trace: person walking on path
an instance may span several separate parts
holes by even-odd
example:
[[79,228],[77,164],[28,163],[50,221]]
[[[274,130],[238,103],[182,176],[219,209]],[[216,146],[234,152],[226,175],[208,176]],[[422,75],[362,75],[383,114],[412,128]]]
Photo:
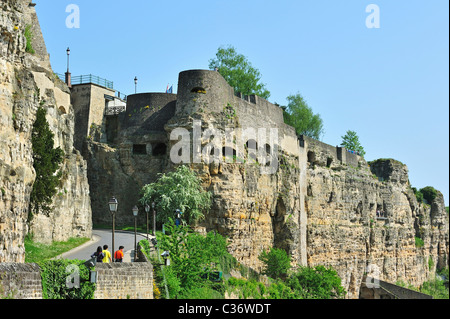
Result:
[[100,246],[99,245],[97,249],[91,256],[91,258],[96,258],[96,262],[101,263],[103,262],[103,258],[105,257],[103,253],[102,247]]
[[111,253],[108,250],[108,245],[105,244],[103,247],[103,255],[104,253],[103,263],[112,263]]
[[123,252],[124,246],[120,246],[118,250],[114,253],[114,256],[115,262],[123,262],[124,254]]

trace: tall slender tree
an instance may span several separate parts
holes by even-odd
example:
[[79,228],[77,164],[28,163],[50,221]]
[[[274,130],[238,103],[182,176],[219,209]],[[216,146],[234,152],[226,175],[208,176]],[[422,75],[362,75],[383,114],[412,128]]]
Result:
[[342,141],[341,146],[345,147],[347,150],[354,151],[358,152],[363,158],[366,153],[363,147],[360,143],[359,138],[356,132],[351,130],[346,131],[346,135],[342,136]]
[[30,198],[30,220],[33,214],[41,212],[48,216],[51,210],[50,206],[57,191],[62,173],[58,172],[60,164],[63,162],[64,152],[60,147],[54,149],[54,134],[50,129],[46,117],[47,111],[40,106],[37,111],[36,119],[33,126],[32,133],[33,166],[36,173],[36,179],[33,186]]

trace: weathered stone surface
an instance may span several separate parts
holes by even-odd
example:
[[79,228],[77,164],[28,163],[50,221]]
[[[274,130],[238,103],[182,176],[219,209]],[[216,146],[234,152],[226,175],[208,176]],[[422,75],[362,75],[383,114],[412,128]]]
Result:
[[[362,158],[340,147],[336,147],[302,136],[298,138],[293,129],[284,125],[280,108],[252,95],[244,99],[235,96],[217,72],[195,70],[181,72],[174,116],[165,125],[166,136],[155,126],[136,125],[136,121],[156,123],[162,116],[163,109],[143,112],[140,117],[131,121],[120,120],[118,136],[114,144],[107,145],[96,142],[88,142],[90,179],[92,188],[106,190],[108,195],[103,194],[96,213],[105,210],[95,218],[111,219],[105,208],[109,195],[120,196],[125,208],[120,219],[123,223],[131,217],[130,211],[137,201],[141,187],[157,178],[157,172],[172,171],[177,166],[171,161],[170,152],[180,140],[170,140],[171,134],[178,129],[186,129],[191,139],[189,165],[201,177],[204,187],[213,194],[213,206],[203,222],[196,226],[199,231],[216,231],[228,238],[230,251],[240,262],[258,271],[263,267],[258,257],[262,251],[273,247],[282,248],[291,256],[293,265],[331,265],[338,271],[349,298],[357,298],[364,273],[379,271],[379,278],[394,283],[400,280],[418,286],[430,277],[436,266],[448,264],[448,216],[445,212],[442,196],[428,208],[418,204],[408,182],[408,168],[396,160],[380,160],[369,166]],[[275,128],[279,131],[276,143],[279,147],[277,171],[272,174],[263,174],[261,170],[264,166],[252,153],[248,138],[242,132],[250,128]],[[220,141],[217,149],[233,148],[233,160],[228,163],[225,157],[218,163],[195,162],[195,151],[202,151],[212,140],[203,135],[209,128],[224,132],[228,129],[234,130],[235,134],[228,143]],[[166,143],[168,152],[162,156],[152,154],[155,142]],[[424,239],[425,247],[416,247],[415,236]],[[376,211],[383,211],[387,219],[377,219]],[[200,138],[195,142],[197,120]],[[127,112],[134,112],[135,107],[132,102]],[[137,144],[141,146],[138,153],[132,152]],[[146,96],[142,95],[140,105],[144,105]]]
[[[430,207],[426,208],[418,204],[408,182],[407,167],[396,160],[380,161],[375,168],[370,167],[361,159],[359,167],[330,167],[309,164],[308,175],[308,196],[306,200],[306,208],[308,216],[308,264],[312,266],[321,264],[332,266],[337,269],[350,298],[357,298],[364,273],[376,272],[380,279],[393,283],[401,281],[417,286],[428,280],[439,263],[441,267],[448,264],[448,217],[443,206],[443,197],[437,198]],[[415,237],[423,238],[425,247],[416,247]],[[376,210],[383,211],[387,219],[377,219]]]
[[[92,230],[91,214],[86,161],[73,149],[74,118],[70,103],[70,91],[53,73],[34,8],[29,6],[29,1],[22,0],[18,1],[4,0],[0,9],[0,127],[0,262],[24,262],[24,238],[27,233],[33,233],[36,240],[46,242],[54,240],[62,240],[77,236],[90,237]],[[50,128],[55,133],[55,147],[61,147],[65,153],[64,163],[61,168],[63,178],[53,205],[54,209],[50,219],[39,214],[28,224],[30,194],[36,175],[33,167],[31,133],[37,110],[40,105],[47,110],[47,118]],[[24,31],[27,26],[31,26],[33,37],[32,43],[35,53],[31,54],[25,51],[26,43]]]
[[[0,261],[24,262],[23,240],[30,227],[36,238],[42,241],[61,240],[74,236],[91,236],[91,204],[96,223],[110,223],[111,217],[107,205],[109,198],[114,195],[120,200],[116,224],[128,224],[133,221],[131,209],[137,203],[141,187],[156,180],[157,174],[173,170],[176,165],[171,161],[170,151],[178,141],[169,139],[175,129],[184,128],[194,138],[194,120],[200,121],[200,136],[208,129],[237,130],[236,136],[217,148],[233,149],[233,159],[230,163],[225,158],[219,163],[196,162],[190,153],[189,165],[200,175],[204,187],[213,194],[213,205],[205,220],[196,227],[202,231],[217,231],[228,238],[230,252],[242,263],[256,270],[263,267],[257,256],[272,246],[284,249],[291,255],[293,265],[327,265],[336,268],[350,299],[358,297],[364,272],[391,283],[402,281],[419,286],[438,268],[448,265],[449,243],[448,215],[445,211],[443,195],[439,193],[431,205],[418,204],[409,184],[407,167],[398,161],[385,159],[373,162],[370,167],[362,158],[345,150],[303,136],[297,137],[293,128],[284,125],[282,109],[256,96],[236,96],[218,72],[199,70],[184,71],[180,74],[178,95],[147,94],[130,97],[127,112],[102,120],[98,111],[92,120],[101,124],[99,133],[84,141],[85,129],[78,140],[88,164],[73,147],[75,118],[67,87],[54,77],[34,10],[28,6],[28,1],[2,1],[0,16],[0,165]],[[49,217],[37,215],[31,224],[27,224],[29,197],[35,177],[32,161],[30,135],[37,107],[42,104],[47,110],[50,127],[55,133],[55,144],[63,149],[66,155],[62,168],[63,176],[59,193],[54,202],[54,213]],[[251,151],[251,138],[241,132],[252,128],[276,128],[278,133],[275,143],[279,148],[276,173],[264,174],[262,170],[265,166]],[[34,25],[36,55],[26,54],[23,30],[26,25]],[[190,143],[192,153],[212,142],[202,135],[199,141]],[[416,246],[416,237],[424,241],[423,247]],[[377,211],[384,212],[385,219],[377,218]],[[268,148],[264,143],[256,148]]]

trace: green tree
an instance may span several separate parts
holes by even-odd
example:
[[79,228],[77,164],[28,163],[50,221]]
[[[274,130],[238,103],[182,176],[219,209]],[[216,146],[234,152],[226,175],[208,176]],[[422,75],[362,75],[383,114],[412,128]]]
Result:
[[414,193],[418,202],[421,203],[423,203],[423,198],[424,200],[423,193],[421,191],[417,191],[417,189],[415,188],[413,188]]
[[301,267],[293,274],[288,278],[287,283],[298,297],[296,298],[305,299],[328,299],[343,298],[345,295],[345,291],[341,284],[341,280],[333,268],[327,268],[320,265],[313,268],[309,267]]
[[183,214],[183,218],[189,225],[204,218],[204,212],[210,208],[212,203],[211,198],[211,193],[204,190],[198,177],[189,167],[181,164],[174,172],[170,172],[166,174],[161,174],[156,182],[144,186],[141,193],[140,203],[143,205],[155,202],[157,211],[157,220],[165,224],[169,217],[174,217],[174,211],[179,208]]
[[61,172],[57,172],[62,161],[63,163],[64,153],[59,147],[54,149],[54,133],[50,130],[49,125],[46,119],[46,110],[39,106],[37,112],[36,119],[33,126],[32,133],[33,166],[36,173],[36,179],[34,183],[30,198],[30,219],[35,213],[42,212],[48,216],[51,210],[50,206],[57,191],[61,176]]
[[284,250],[275,248],[271,248],[269,252],[264,251],[260,254],[258,258],[265,264],[265,267],[262,273],[274,279],[285,278],[289,269],[291,268],[290,262],[290,258]]
[[284,117],[285,123],[294,127],[298,135],[305,135],[315,139],[320,140],[320,139],[324,132],[323,125],[323,121],[319,114],[314,114],[312,110],[308,105],[304,99],[299,93],[295,95],[291,95],[287,97],[288,105],[284,112]]
[[341,146],[345,147],[347,150],[359,152],[359,153],[363,158],[366,153],[363,147],[360,143],[359,138],[356,132],[351,130],[348,130],[345,135],[341,137],[342,141]]
[[222,257],[227,254],[227,242],[221,235],[210,232],[205,236],[198,233],[192,232],[189,226],[182,225],[176,226],[172,218],[169,218],[169,222],[165,224],[166,233],[159,236],[158,241],[162,250],[170,252],[171,266],[171,271],[169,274],[168,287],[171,299],[175,297],[179,294],[185,294],[187,291],[191,293],[195,290],[208,287],[208,281],[201,276],[215,270]]
[[431,204],[434,199],[436,198],[437,194],[438,191],[433,187],[431,186],[427,186],[425,187],[420,189],[420,191],[423,195],[423,199],[425,199],[429,205],[430,204]]
[[226,47],[220,47],[216,54],[216,58],[209,61],[209,68],[213,71],[216,67],[222,76],[223,76],[230,86],[234,88],[235,92],[239,92],[245,95],[255,94],[267,100],[270,96],[270,92],[266,89],[265,85],[260,82],[261,78],[261,74],[259,70],[253,67],[246,57],[242,54],[238,54],[235,48],[231,46]]

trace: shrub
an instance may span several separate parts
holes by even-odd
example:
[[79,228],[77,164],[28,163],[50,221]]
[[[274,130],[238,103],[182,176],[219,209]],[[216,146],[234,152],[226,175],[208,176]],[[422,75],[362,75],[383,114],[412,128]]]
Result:
[[424,246],[424,242],[423,239],[419,238],[420,237],[415,237],[415,246],[418,248],[420,248]]
[[295,273],[291,275],[287,281],[287,285],[291,287],[298,299],[326,299],[343,298],[346,292],[341,285],[341,280],[333,268],[326,268],[320,265],[313,268],[309,267],[302,267]]
[[[231,257],[227,251],[227,240],[220,235],[211,232],[206,235],[202,235],[198,233],[192,232],[189,226],[182,225],[176,226],[173,219],[169,218],[169,222],[165,224],[166,234],[158,234],[158,243],[160,251],[169,251],[171,264],[170,267],[154,267],[156,281],[160,290],[163,289],[164,281],[167,286],[170,298],[199,298],[203,299],[209,294],[216,297],[223,296],[223,283],[214,283],[204,278],[206,274],[223,269],[228,270],[236,265],[236,261]],[[149,251],[149,243],[143,239],[140,243],[147,255]],[[156,263],[159,263],[156,258],[152,257]],[[166,297],[162,293],[161,298]]]
[[[76,260],[62,260],[51,260],[38,263],[41,269],[42,284],[43,290],[43,299],[93,299],[96,285],[89,282],[89,269],[84,265],[84,261]],[[80,285],[79,288],[75,287],[71,287],[66,283],[67,279],[78,275],[69,266],[73,267],[79,271],[79,281]],[[75,282],[69,281],[74,284]]]
[[290,258],[284,250],[275,248],[271,248],[270,252],[263,251],[258,258],[266,265],[262,273],[274,279],[281,278],[285,278],[290,267]]
[[419,203],[423,203],[423,201],[424,197],[422,192],[418,191],[416,191],[415,194],[416,198]]
[[437,195],[437,191],[434,187],[430,186],[428,186],[421,189],[420,188],[420,192],[423,194],[423,198],[428,202],[426,203],[431,204],[434,199],[435,199]]
[[434,299],[449,299],[449,289],[445,287],[444,283],[445,282],[441,280],[436,278],[436,279],[430,281],[424,282],[420,290],[420,292],[433,296]]

